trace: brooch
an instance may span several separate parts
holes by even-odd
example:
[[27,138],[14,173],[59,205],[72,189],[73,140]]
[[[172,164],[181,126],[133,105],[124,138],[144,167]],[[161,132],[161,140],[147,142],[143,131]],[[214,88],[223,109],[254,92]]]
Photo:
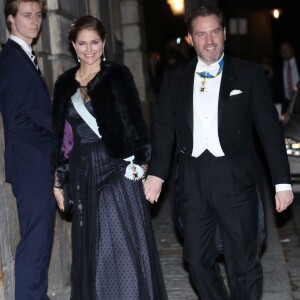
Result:
[[132,160],[129,165],[126,168],[125,174],[124,176],[129,179],[132,180],[137,181],[143,178],[144,176],[144,172],[142,168],[138,165],[134,164]]

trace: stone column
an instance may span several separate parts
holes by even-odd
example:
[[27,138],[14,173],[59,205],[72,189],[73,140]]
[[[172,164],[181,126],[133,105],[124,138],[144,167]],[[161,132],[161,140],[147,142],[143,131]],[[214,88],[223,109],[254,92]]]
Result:
[[149,87],[148,71],[146,47],[145,36],[145,30],[143,12],[143,1],[135,0],[120,0],[121,16],[122,37],[124,53],[124,64],[128,66],[133,74],[137,86],[144,110],[144,115],[149,125],[150,123],[151,107],[149,101],[146,99],[153,98],[151,90]]
[[124,48],[124,62],[130,69],[134,75],[137,86],[140,93],[141,100],[144,101],[146,100],[145,76],[144,75],[146,70],[145,65],[145,51],[144,28],[144,22],[141,11],[142,9],[142,2],[137,0],[120,0],[121,8],[121,17],[122,33],[122,37]]
[[0,252],[2,264],[2,272],[1,277],[3,277],[3,288],[2,293],[5,299],[14,299],[14,259],[16,246],[18,242],[19,238],[18,222],[16,204],[15,200],[12,194],[10,185],[4,182],[4,167],[3,158],[4,142],[3,131],[2,118],[0,121],[0,150],[1,154],[0,159]]
[[[0,268],[0,300],[7,299],[14,299],[14,258],[15,250],[19,237],[16,203],[11,191],[10,184],[5,183],[4,166],[4,162],[3,158],[4,154],[4,141],[2,119],[0,116]],[[4,17],[0,18],[0,42],[2,43],[6,42],[8,34]],[[0,0],[0,13],[3,14],[4,8],[4,0]]]

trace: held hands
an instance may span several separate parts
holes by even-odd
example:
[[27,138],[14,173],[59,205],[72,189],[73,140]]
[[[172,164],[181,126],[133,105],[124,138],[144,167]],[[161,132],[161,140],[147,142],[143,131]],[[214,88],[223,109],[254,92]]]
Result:
[[145,180],[143,180],[144,191],[146,199],[147,200],[151,203],[157,202],[161,192],[162,188],[162,183],[163,183],[162,179],[156,176],[149,175]]
[[276,210],[277,212],[281,212],[285,210],[293,201],[294,197],[292,190],[284,190],[286,191],[282,191],[276,192],[275,196]]
[[64,209],[64,199],[63,190],[58,188],[54,187],[54,195],[58,205],[59,208],[63,213]]

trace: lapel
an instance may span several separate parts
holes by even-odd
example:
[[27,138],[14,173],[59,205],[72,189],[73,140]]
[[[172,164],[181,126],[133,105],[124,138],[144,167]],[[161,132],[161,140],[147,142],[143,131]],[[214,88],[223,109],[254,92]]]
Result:
[[185,115],[191,131],[193,130],[193,96],[194,82],[194,78],[197,62],[197,57],[190,61],[184,70],[182,70],[181,78],[180,76],[181,82],[180,81],[179,84],[181,93],[178,93],[180,96],[181,101],[183,101],[182,104],[181,109],[185,110]]
[[[48,87],[42,74],[40,70],[35,67],[35,66],[27,54],[19,44],[14,41],[10,39],[8,39],[7,44],[7,46],[10,46],[16,49],[19,55],[23,57],[28,63],[28,67],[32,69],[32,71],[36,73],[37,77],[38,76],[42,83],[42,85],[48,95],[50,94],[49,91]],[[49,102],[51,103],[50,97],[48,97]]]
[[230,57],[226,55],[224,55],[224,64],[223,71],[220,88],[219,94],[218,113],[218,124],[220,127],[220,122],[229,97],[230,93],[234,88],[237,77],[237,75],[234,68],[233,63]]

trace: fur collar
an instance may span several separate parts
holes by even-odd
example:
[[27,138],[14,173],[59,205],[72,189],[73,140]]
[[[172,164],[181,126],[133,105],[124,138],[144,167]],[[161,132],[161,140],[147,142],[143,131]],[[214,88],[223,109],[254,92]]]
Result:
[[[147,163],[150,158],[150,148],[147,128],[143,116],[139,96],[132,75],[126,66],[117,64],[113,62],[105,62],[101,64],[101,70],[88,84],[88,94],[91,99],[95,117],[103,140],[111,156],[117,158],[124,158],[134,154],[137,163],[142,164]],[[80,84],[75,80],[75,76],[78,66],[67,71],[59,77],[55,85],[53,104],[53,118],[55,141],[54,167],[62,162],[61,144],[62,144],[65,119],[67,108],[72,96],[78,88]]]

